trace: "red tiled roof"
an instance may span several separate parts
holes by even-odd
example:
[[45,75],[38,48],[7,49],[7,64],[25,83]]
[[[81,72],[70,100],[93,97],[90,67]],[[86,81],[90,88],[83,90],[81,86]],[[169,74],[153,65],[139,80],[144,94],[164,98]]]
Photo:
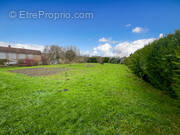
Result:
[[41,52],[36,50],[23,49],[19,48],[5,47],[1,47],[0,45],[0,52],[6,52],[17,53],[21,54],[20,53],[24,54],[28,54],[41,55]]

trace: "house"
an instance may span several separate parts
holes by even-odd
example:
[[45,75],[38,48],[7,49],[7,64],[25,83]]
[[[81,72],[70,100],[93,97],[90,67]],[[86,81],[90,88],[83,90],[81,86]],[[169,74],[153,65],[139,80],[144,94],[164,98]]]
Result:
[[1,61],[4,60],[8,63],[5,64],[16,64],[20,61],[31,60],[31,61],[35,61],[39,64],[41,64],[41,52],[36,50],[32,50],[19,48],[14,48],[9,45],[8,47],[4,47],[0,46],[0,59]]

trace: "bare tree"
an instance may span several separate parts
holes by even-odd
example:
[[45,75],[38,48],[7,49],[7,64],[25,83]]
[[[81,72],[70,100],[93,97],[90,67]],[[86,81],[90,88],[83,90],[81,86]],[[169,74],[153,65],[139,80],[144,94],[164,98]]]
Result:
[[73,61],[76,62],[80,62],[85,61],[85,57],[83,60],[82,57],[80,54],[80,52],[78,48],[74,46],[69,46],[65,48],[55,45],[50,45],[52,46],[47,46],[44,48],[43,55],[42,54],[44,62],[42,63],[54,64],[58,64],[59,62],[64,63],[72,63]]
[[79,49],[74,46],[70,46],[65,49],[66,50],[65,53],[65,57],[70,63],[74,60],[79,56],[80,56],[80,52]]
[[71,63],[74,58],[75,60],[76,55],[74,51],[72,50],[67,50],[65,54],[65,56]]
[[50,45],[52,46],[47,46],[45,47],[43,52],[45,56],[46,58],[47,56],[48,62],[48,63],[53,64],[58,64],[59,63],[59,59],[62,58],[64,58],[64,49],[62,47],[55,45]]

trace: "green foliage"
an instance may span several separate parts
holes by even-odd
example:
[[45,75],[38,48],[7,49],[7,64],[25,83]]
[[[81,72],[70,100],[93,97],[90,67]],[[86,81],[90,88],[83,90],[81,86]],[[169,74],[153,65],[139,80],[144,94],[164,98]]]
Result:
[[121,62],[120,58],[117,58],[113,57],[109,59],[109,63],[116,64],[120,64],[120,60]]
[[175,66],[174,65],[173,76],[173,85],[172,86],[174,90],[179,94],[176,95],[180,95],[180,47],[179,45],[175,53],[175,61],[174,59],[173,63]]
[[5,59],[0,59],[0,65],[4,65],[6,61],[7,63],[7,60]]
[[88,57],[87,62],[88,63],[104,63],[119,64],[124,64],[124,62],[126,58],[126,57],[121,58],[109,57],[103,57],[97,56],[99,57],[93,56],[95,57]]
[[180,88],[177,92],[177,89],[174,89],[174,76],[173,72],[175,67],[179,69],[175,69],[178,70],[180,69],[176,66],[177,65],[173,62],[176,60],[177,62],[177,58],[180,55],[175,53],[177,49],[180,45],[180,31],[176,31],[175,34],[170,34],[165,37],[155,41],[152,43],[137,51],[129,57],[126,61],[126,63],[129,67],[135,74],[149,82],[154,86],[160,89],[164,90],[174,97],[180,96],[180,95],[178,95]]
[[87,62],[88,63],[98,63],[98,57],[88,57]]
[[110,58],[108,57],[102,57],[103,64],[104,63],[108,63]]
[[[125,65],[117,64],[104,64],[103,66],[99,64],[74,64],[70,65],[60,64],[58,65],[35,66],[30,68],[69,68],[71,69],[56,75],[41,77],[31,77],[20,74],[9,72],[9,70],[26,69],[31,67],[12,67],[0,68],[0,135],[171,135],[180,135],[180,120],[179,118],[180,110],[176,101],[137,77],[129,71],[129,70]],[[68,89],[65,92],[64,89]]]

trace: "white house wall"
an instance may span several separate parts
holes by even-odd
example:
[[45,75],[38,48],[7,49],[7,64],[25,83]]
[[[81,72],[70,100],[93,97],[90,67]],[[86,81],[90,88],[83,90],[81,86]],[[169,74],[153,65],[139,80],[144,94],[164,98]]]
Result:
[[6,53],[2,52],[0,52],[0,59],[6,59]]
[[19,56],[19,59],[25,59],[26,57],[26,55],[24,54],[19,54],[18,58]]
[[12,58],[12,60],[16,60],[17,59],[16,54],[17,53],[8,53],[8,57],[11,61]]
[[31,54],[29,54],[27,55],[29,59],[33,59],[33,55]]

